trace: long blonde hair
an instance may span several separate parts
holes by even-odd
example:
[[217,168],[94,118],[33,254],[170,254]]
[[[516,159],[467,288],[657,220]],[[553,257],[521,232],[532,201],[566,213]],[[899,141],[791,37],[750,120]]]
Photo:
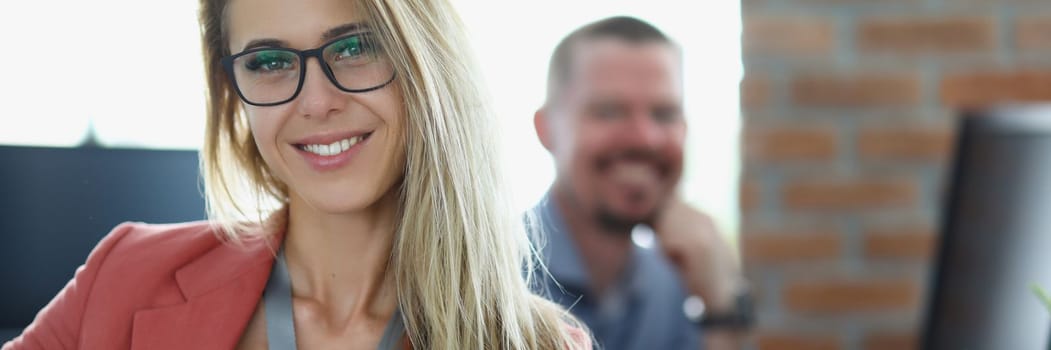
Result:
[[[482,91],[463,28],[451,5],[446,0],[357,0],[373,31],[377,33],[398,74],[396,81],[404,97],[406,165],[398,192],[400,212],[391,255],[390,273],[394,276],[398,300],[411,341],[416,349],[568,349],[583,346],[581,336],[570,329],[583,327],[557,305],[531,294],[526,283],[533,270],[530,245],[518,214],[511,209],[498,161],[493,119]],[[241,105],[218,60],[229,53],[223,19],[228,0],[202,0],[200,17],[209,94],[206,139],[201,159],[210,216],[229,238],[236,241],[247,218],[265,218],[286,202],[288,188],[271,175],[257,149],[242,115]],[[255,203],[242,203],[246,197]]]

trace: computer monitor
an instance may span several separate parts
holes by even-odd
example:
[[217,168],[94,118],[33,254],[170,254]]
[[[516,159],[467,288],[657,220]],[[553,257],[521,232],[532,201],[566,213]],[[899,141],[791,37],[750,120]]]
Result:
[[205,207],[199,183],[197,152],[188,150],[156,150],[89,148],[59,148],[0,146],[0,264],[0,325],[0,344],[17,335],[73,276],[75,270],[104,235],[121,222],[134,221],[162,223],[198,220],[205,218]]
[[1024,105],[966,112],[960,122],[954,165],[950,172],[947,203],[944,207],[939,249],[933,270],[921,343],[922,349],[1047,349],[1051,316],[1031,290],[1032,284],[1051,289],[1051,105]]

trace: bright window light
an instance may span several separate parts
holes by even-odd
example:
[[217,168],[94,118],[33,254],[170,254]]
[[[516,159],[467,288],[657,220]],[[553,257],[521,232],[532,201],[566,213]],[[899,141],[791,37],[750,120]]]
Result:
[[163,1],[105,0],[93,1],[59,0],[20,2],[18,6],[0,12],[0,36],[13,57],[4,74],[6,115],[0,133],[0,143],[48,146],[74,146],[83,141],[89,126],[93,124],[98,140],[103,146],[196,149],[202,142],[204,123],[204,84],[195,1]]

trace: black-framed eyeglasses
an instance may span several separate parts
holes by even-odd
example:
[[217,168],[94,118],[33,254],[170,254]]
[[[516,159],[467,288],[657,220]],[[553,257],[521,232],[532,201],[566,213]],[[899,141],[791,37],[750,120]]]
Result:
[[347,35],[330,41],[315,49],[300,51],[295,49],[267,47],[249,49],[237,54],[221,58],[221,63],[231,80],[238,94],[245,103],[257,106],[272,106],[286,103],[296,98],[301,90],[305,79],[307,58],[313,57],[317,58],[324,73],[337,88],[347,93],[361,93],[379,89],[391,83],[395,77],[393,66],[377,41],[374,40],[369,32]]

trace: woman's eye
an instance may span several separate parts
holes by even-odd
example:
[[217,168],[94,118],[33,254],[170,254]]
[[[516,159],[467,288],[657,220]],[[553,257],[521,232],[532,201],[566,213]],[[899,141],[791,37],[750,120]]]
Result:
[[261,51],[256,53],[245,62],[245,67],[248,71],[257,72],[272,72],[286,70],[294,68],[296,59],[293,54],[281,51]]
[[372,56],[376,52],[374,44],[363,35],[353,35],[335,42],[330,50],[330,56],[333,61],[339,61],[349,59],[358,59]]

